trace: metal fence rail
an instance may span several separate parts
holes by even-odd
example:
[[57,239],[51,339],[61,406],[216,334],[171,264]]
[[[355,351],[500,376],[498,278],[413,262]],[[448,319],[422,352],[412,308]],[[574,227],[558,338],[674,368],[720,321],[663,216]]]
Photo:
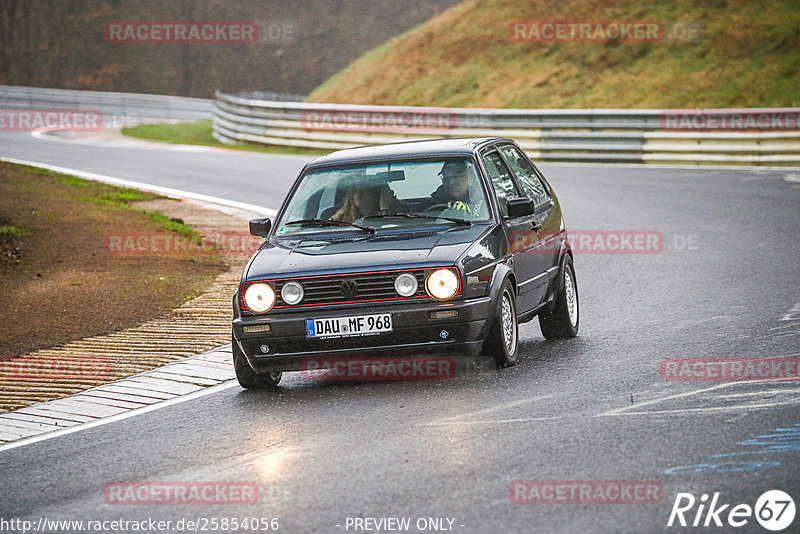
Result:
[[327,149],[437,137],[500,136],[514,138],[534,159],[554,161],[725,163],[796,165],[800,163],[800,108],[716,110],[601,109],[579,110],[545,110],[434,108],[347,105],[273,101],[217,92],[214,101],[214,137],[225,143],[250,142],[264,144]]
[[102,112],[104,124],[109,124],[136,119],[141,121],[154,120],[208,120],[212,118],[213,102],[209,99],[192,98],[163,95],[55,89],[13,86],[0,86],[0,109],[84,110],[98,111]]

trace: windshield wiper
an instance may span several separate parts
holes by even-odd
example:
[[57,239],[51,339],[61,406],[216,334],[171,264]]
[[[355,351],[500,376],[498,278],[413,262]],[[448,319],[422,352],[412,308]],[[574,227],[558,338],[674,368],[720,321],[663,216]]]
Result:
[[398,212],[391,213],[383,213],[365,216],[364,218],[411,218],[434,219],[439,219],[467,226],[471,226],[472,222],[470,220],[457,218],[438,216],[421,215],[412,213]]
[[313,218],[309,219],[304,219],[296,220],[285,223],[285,225],[292,225],[297,224],[311,226],[331,227],[348,226],[372,233],[376,232],[375,228],[370,227],[333,219],[328,219]]

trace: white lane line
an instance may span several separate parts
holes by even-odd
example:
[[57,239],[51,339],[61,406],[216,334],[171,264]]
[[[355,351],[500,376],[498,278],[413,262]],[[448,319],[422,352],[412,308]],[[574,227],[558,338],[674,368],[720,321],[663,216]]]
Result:
[[138,189],[163,195],[171,198],[195,200],[218,206],[223,206],[266,216],[273,217],[277,214],[277,210],[256,205],[188,191],[150,184],[69,168],[38,162],[7,157],[0,157],[0,161],[17,164],[31,166],[80,177],[85,179],[118,186]]
[[667,410],[659,410],[636,412],[605,413],[597,415],[596,417],[611,417],[641,415],[674,414],[682,414],[723,411],[745,411],[753,409],[762,409],[773,408],[778,406],[793,405],[800,403],[800,399],[789,400],[771,403],[753,404],[738,404],[729,406],[715,407],[691,408],[683,408]]
[[96,138],[87,136],[77,137],[65,137],[56,134],[65,130],[57,128],[52,128],[31,132],[31,136],[38,140],[68,144],[78,144],[86,146],[121,148],[146,148],[156,150],[203,153],[223,151],[232,152],[242,152],[231,148],[216,147],[201,145],[192,145],[173,143],[149,141],[131,137],[113,138]]
[[[2,451],[136,416],[158,409],[218,392],[238,385],[230,361],[230,346],[221,346],[201,354],[123,379],[96,387],[64,398],[38,404],[0,415],[0,440],[9,442],[0,445]],[[227,364],[227,374],[217,370],[217,378],[210,387],[203,387],[192,383],[193,377],[180,375],[180,369],[193,368],[189,364],[200,361],[204,364]],[[152,375],[164,374],[167,370],[169,379],[157,378]],[[173,392],[156,391],[148,388],[167,389]]]
[[[626,415],[671,414],[694,413],[737,410],[759,409],[800,403],[800,398],[757,404],[738,404],[726,406],[691,408],[680,408],[661,410],[636,411],[643,407],[672,400],[693,396],[697,396],[707,392],[730,387],[737,387],[748,385],[769,383],[776,386],[786,384],[787,379],[775,379],[773,380],[743,381],[727,382],[706,388],[659,398],[628,406],[613,409],[603,413],[595,415],[595,417],[610,417]],[[735,395],[723,395],[721,396],[705,396],[706,400],[724,399]],[[772,391],[781,391],[767,389],[757,392],[757,394],[768,394]],[[788,390],[793,392],[796,390]]]
[[147,406],[128,411],[127,412],[71,427],[49,432],[28,438],[17,440],[0,446],[0,452],[35,443],[100,426],[114,422],[137,416],[163,408],[209,395],[237,386],[239,385],[234,379],[190,394],[166,400]]
[[[623,163],[555,161],[541,161],[541,165],[565,166],[569,167],[636,168],[694,170],[733,170],[756,171],[791,171],[799,168],[797,166],[726,165],[697,163],[675,164],[654,163],[648,162]],[[102,146],[137,147],[152,145],[153,149],[197,152],[211,152],[215,151],[242,152],[235,149],[222,147],[212,147],[201,145],[191,145],[166,143],[151,141],[130,137],[130,144],[119,140],[106,143],[80,138],[69,139],[53,135],[52,131],[60,131],[55,127],[54,129],[31,133],[31,136],[39,140]],[[786,174],[786,181],[795,181],[789,178],[797,175]]]
[[695,395],[706,392],[729,387],[734,383],[727,383],[720,384],[706,388],[668,396],[650,400],[628,406],[613,409],[595,416],[597,417],[621,415],[630,410],[638,409],[642,407],[670,400],[682,398]]
[[772,389],[762,390],[744,393],[721,395],[711,398],[718,399],[739,398],[743,397],[773,395],[773,394],[788,393],[798,395],[800,395],[800,388],[796,388],[794,389]]

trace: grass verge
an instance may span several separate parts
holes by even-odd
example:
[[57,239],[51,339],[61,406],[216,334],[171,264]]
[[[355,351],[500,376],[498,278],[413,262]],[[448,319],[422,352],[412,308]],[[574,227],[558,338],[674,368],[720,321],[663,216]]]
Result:
[[115,255],[107,245],[111,235],[153,236],[174,233],[197,239],[197,233],[179,220],[132,208],[130,202],[160,198],[153,194],[101,184],[37,168],[0,163],[0,278],[4,291],[0,315],[0,357],[12,357],[89,336],[105,334],[142,323],[178,306],[199,294],[225,268],[219,258],[210,252],[196,249],[169,254]]
[[[663,108],[787,107],[800,105],[800,11],[793,0],[729,0],[718,2],[674,2],[569,0],[550,2],[543,0],[466,0],[362,56],[313,91],[306,101],[360,104],[508,108]],[[594,29],[598,21],[649,21],[659,24],[659,37],[655,42],[627,39],[621,41],[562,38],[549,40],[533,38],[548,20],[585,24]]]
[[212,121],[206,120],[189,123],[153,124],[147,124],[124,128],[122,130],[123,135],[144,140],[178,144],[207,146],[221,148],[268,153],[317,156],[326,154],[330,152],[325,150],[274,145],[264,145],[253,143],[242,143],[235,145],[223,144],[212,136]]

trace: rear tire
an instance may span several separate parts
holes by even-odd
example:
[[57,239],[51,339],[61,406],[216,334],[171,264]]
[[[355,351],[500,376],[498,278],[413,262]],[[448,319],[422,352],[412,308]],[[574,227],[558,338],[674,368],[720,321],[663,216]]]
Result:
[[232,338],[232,348],[234,369],[239,383],[244,389],[276,389],[282,377],[282,372],[272,372],[264,374],[260,374],[255,372],[250,365],[235,339]]
[[572,259],[568,254],[566,258],[560,288],[555,300],[553,307],[550,311],[544,311],[539,314],[539,322],[543,336],[548,340],[553,340],[571,338],[577,335],[579,327],[580,315],[577,284]]
[[492,326],[483,347],[483,354],[491,357],[495,360],[497,367],[508,367],[516,364],[518,352],[518,323],[513,286],[507,279],[503,285],[500,295],[500,300],[493,321]]

